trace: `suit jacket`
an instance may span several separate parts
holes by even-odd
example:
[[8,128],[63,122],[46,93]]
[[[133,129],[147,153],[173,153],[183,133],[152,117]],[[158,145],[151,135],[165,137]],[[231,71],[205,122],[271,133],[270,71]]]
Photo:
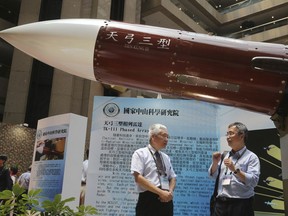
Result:
[[11,178],[10,175],[9,170],[4,167],[0,168],[0,191],[3,191],[9,189],[7,190],[12,190],[13,183]]

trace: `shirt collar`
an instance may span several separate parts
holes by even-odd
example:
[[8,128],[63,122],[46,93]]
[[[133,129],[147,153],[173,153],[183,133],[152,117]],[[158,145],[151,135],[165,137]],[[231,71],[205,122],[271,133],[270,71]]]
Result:
[[150,151],[151,151],[154,155],[156,151],[157,150],[153,148],[151,144],[149,144],[148,147]]
[[239,156],[243,154],[243,153],[246,149],[246,146],[244,146],[244,147],[236,152],[233,152],[231,149],[232,156],[235,156],[233,155],[238,156]]

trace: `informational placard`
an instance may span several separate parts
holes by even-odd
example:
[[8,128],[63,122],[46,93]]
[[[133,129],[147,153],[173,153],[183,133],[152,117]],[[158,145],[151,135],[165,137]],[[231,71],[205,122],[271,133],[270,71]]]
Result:
[[135,215],[135,207],[138,196],[135,185],[134,179],[130,172],[130,165],[133,152],[137,149],[148,145],[148,129],[151,124],[158,123],[166,125],[170,136],[168,146],[164,151],[170,156],[175,171],[177,175],[177,184],[174,196],[174,215],[191,215],[196,216],[205,215],[209,215],[209,202],[214,186],[214,181],[208,178],[208,168],[211,162],[212,153],[219,149],[219,136],[216,122],[217,110],[217,106],[207,103],[191,100],[163,99],[124,98],[120,97],[94,97],[94,105],[91,134],[87,186],[85,204],[94,205],[101,215],[111,215],[124,216]]
[[73,114],[64,114],[39,120],[38,122],[35,145],[29,189],[41,189],[41,196],[40,203],[44,200],[53,200],[56,194],[61,194],[64,199],[66,198],[75,197],[75,201],[68,204],[75,209],[79,202],[79,198],[81,182],[81,167],[83,158],[86,134],[87,118]]

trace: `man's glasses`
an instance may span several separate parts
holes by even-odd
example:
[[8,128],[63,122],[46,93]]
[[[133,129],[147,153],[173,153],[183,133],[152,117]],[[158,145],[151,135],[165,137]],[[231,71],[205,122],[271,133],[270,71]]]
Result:
[[169,139],[169,135],[167,134],[158,134],[156,135],[164,139]]
[[229,137],[227,136],[232,137],[236,135],[236,133],[234,132],[230,131],[226,133],[226,137]]

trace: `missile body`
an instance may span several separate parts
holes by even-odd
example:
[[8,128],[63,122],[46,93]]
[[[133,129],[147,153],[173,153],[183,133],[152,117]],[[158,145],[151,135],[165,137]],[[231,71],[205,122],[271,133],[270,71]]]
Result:
[[288,76],[288,47],[284,45],[258,42],[251,42],[164,28],[144,25],[93,19],[62,19],[28,24],[1,31],[0,37],[19,49],[37,59],[56,68],[75,75],[113,85],[118,85],[176,96],[180,98],[202,100],[215,103],[238,107],[271,115],[281,109],[281,104],[285,104],[285,93]]

